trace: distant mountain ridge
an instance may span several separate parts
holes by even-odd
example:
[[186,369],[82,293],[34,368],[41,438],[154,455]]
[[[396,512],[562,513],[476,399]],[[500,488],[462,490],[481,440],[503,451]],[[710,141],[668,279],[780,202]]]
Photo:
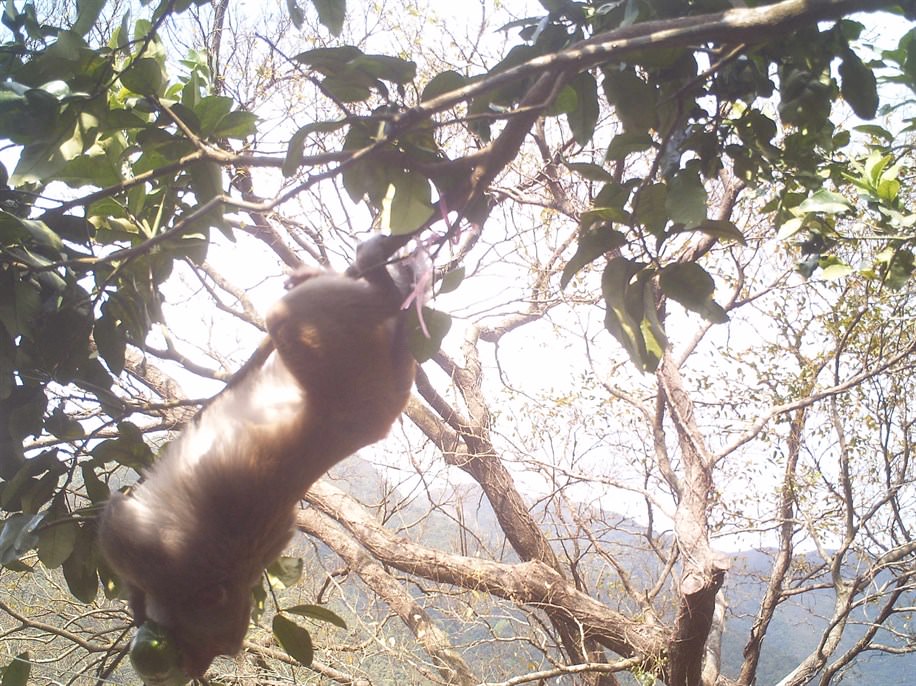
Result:
[[[832,612],[833,593],[829,588],[809,592],[782,603],[768,629],[761,654],[756,683],[761,686],[777,684],[815,648]],[[487,500],[477,492],[462,501],[464,525],[475,534],[461,541],[455,519],[439,511],[428,512],[430,503],[415,497],[388,526],[422,521],[422,525],[409,527],[406,535],[427,546],[453,552],[472,546],[466,553],[473,555],[476,550],[475,538],[494,543],[494,549],[504,550],[503,561],[514,562],[518,560],[508,545],[501,546],[501,531],[495,515]],[[742,662],[744,647],[765,590],[771,562],[767,551],[747,550],[732,553],[732,567],[724,586],[728,607],[722,641],[722,672],[726,677],[736,678]],[[912,686],[916,681],[916,654],[895,655],[871,650],[861,656],[846,672],[831,681],[859,686]],[[636,583],[641,579],[652,579],[659,566],[657,559],[632,549],[632,536],[641,529],[634,521],[622,515],[604,512],[601,516],[603,522],[614,522],[614,528],[592,534],[604,544],[621,549],[621,543],[629,541],[625,552],[614,552],[630,558],[628,566]],[[369,463],[358,458],[352,458],[331,474],[337,486],[368,502],[379,502],[385,492],[383,476]],[[489,647],[477,642],[486,640],[487,635],[439,616],[440,623],[452,634],[461,634],[460,641],[478,645],[474,651],[481,661],[500,660],[504,666],[512,661],[530,659],[530,655],[515,653],[502,655],[498,643]],[[861,624],[850,626],[834,658],[840,655],[862,635],[867,617],[860,613]],[[596,597],[615,606],[621,602],[619,597],[592,591]],[[609,571],[596,565],[609,566],[595,558],[594,578]],[[500,603],[503,612],[513,617],[512,605]],[[584,577],[589,577],[587,570],[580,570]]]

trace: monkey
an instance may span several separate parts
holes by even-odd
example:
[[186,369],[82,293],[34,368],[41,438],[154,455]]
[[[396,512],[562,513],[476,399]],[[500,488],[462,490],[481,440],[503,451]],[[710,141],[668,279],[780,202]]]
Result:
[[138,625],[150,620],[165,628],[177,647],[188,678],[202,677],[217,655],[233,655],[240,651],[251,613],[251,590],[266,567],[280,555],[293,534],[295,507],[310,486],[340,460],[384,437],[405,406],[413,383],[415,363],[409,349],[402,305],[405,293],[379,258],[381,242],[369,242],[358,250],[356,264],[344,274],[306,269],[293,276],[291,287],[265,316],[269,339],[274,350],[263,364],[223,392],[167,447],[130,494],[113,493],[101,514],[98,527],[100,548],[111,569],[127,588],[131,610]]

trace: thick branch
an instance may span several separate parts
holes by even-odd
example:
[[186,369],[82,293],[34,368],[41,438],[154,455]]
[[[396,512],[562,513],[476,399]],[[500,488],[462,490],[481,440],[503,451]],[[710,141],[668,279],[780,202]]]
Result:
[[551,568],[538,561],[509,564],[445,553],[425,547],[393,534],[382,526],[354,499],[322,480],[312,486],[306,497],[308,501],[340,522],[381,562],[405,572],[435,581],[482,592],[540,609],[562,612],[579,623],[586,637],[592,637],[611,650],[625,657],[638,656],[643,658],[647,669],[660,664],[667,638],[662,628],[631,620],[578,590]]
[[415,123],[508,83],[550,71],[571,69],[570,75],[602,63],[620,59],[628,54],[647,48],[661,49],[715,41],[730,43],[756,43],[783,34],[789,29],[823,20],[839,18],[856,11],[873,11],[896,4],[896,0],[786,0],[752,9],[743,8],[689,17],[643,22],[599,34],[566,49],[529,60],[517,66],[424,102],[395,117],[392,123],[399,129],[409,128]]
[[712,461],[694,416],[693,404],[685,388],[675,361],[668,352],[657,372],[658,380],[678,436],[684,475],[674,523],[678,546],[684,566],[679,587],[680,599],[670,653],[670,683],[674,686],[695,686],[701,682],[704,647],[711,628],[714,615],[716,594],[723,583],[727,562],[712,551],[709,542],[708,507],[713,488],[711,471]]
[[452,647],[447,633],[440,628],[422,607],[399,582],[361,548],[357,542],[328,517],[312,507],[300,511],[297,516],[297,524],[299,528],[323,541],[381,598],[386,602],[412,632],[420,644],[433,659],[446,683],[458,686],[469,686],[479,682],[458,652]]

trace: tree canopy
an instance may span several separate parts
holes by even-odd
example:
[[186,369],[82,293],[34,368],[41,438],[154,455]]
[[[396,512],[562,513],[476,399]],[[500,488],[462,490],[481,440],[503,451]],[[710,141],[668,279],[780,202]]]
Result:
[[[283,273],[305,264],[344,269],[359,241],[380,230],[392,253],[418,255],[432,300],[417,309],[413,350],[422,367],[402,427],[358,466],[310,489],[296,524],[307,537],[266,575],[244,660],[214,666],[212,684],[255,677],[360,683],[529,683],[804,684],[888,674],[888,663],[913,665],[916,497],[914,441],[914,169],[916,5],[908,0],[654,0],[445,3],[318,0],[275,8],[218,0],[9,2],[4,7],[0,97],[0,578],[22,598],[0,600],[6,684],[130,678],[124,657],[129,619],[95,544],[94,518],[110,492],[134,481],[167,441],[246,360],[263,336],[262,305],[280,293]],[[792,642],[781,637],[802,621],[812,629]]]

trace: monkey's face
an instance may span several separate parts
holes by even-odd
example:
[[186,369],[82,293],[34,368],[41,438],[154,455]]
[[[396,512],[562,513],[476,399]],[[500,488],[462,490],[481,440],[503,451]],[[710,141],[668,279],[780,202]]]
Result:
[[182,658],[182,667],[188,676],[198,678],[204,674],[217,655],[233,655],[239,652],[248,627],[251,609],[251,590],[249,584],[236,581],[225,581],[187,592],[151,595],[146,596],[146,616],[165,627],[178,648]]
[[[226,545],[224,540],[212,533],[220,531],[213,522],[195,515],[193,509],[185,509],[177,519],[188,523],[187,530],[178,535],[177,528],[168,515],[175,515],[182,509],[177,505],[168,510],[152,510],[141,500],[114,493],[100,520],[100,540],[105,557],[130,591],[132,609],[137,624],[151,619],[167,631],[182,656],[182,666],[189,677],[200,677],[217,655],[239,653],[248,627],[251,607],[251,589],[265,563],[259,557],[242,554],[253,546],[242,539],[241,549]],[[283,547],[289,527],[288,522],[281,541],[275,542],[275,547]]]

